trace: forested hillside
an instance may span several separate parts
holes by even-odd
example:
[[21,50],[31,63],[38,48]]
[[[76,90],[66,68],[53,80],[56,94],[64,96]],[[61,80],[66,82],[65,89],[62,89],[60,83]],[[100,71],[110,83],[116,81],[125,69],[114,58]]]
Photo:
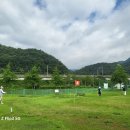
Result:
[[117,64],[117,62],[113,63],[99,63],[92,65],[86,66],[82,68],[79,70],[75,71],[76,74],[82,74],[82,75],[86,74],[95,75],[109,75],[114,71]]
[[130,58],[125,61],[121,61],[112,63],[99,63],[87,66],[84,67],[74,72],[77,74],[88,75],[111,75],[115,69],[115,68],[117,64],[121,64],[124,68],[127,73],[130,74]]
[[0,70],[5,67],[9,62],[11,66],[11,67],[15,72],[22,73],[26,72],[32,68],[35,64],[38,68],[39,66],[40,73],[41,73],[45,74],[47,71],[47,65],[48,67],[48,72],[51,74],[55,67],[57,67],[63,75],[63,73],[65,73],[69,72],[68,71],[67,67],[57,59],[50,55],[49,55],[41,50],[33,49],[22,49],[18,48],[18,49],[10,47],[5,46],[0,44]]
[[[28,71],[35,65],[38,67],[41,74],[46,74],[47,72],[47,65],[48,67],[48,73],[52,74],[53,71],[56,66],[59,70],[60,70],[61,74],[65,74],[69,72],[68,68],[61,62],[57,59],[41,50],[33,49],[25,49],[9,47],[5,46],[0,44],[0,73],[4,67],[9,63],[10,63],[12,70],[18,73],[24,73]],[[114,71],[117,64],[120,64],[125,68],[126,72],[130,74],[130,59],[129,57],[126,61],[122,61],[111,63],[99,63],[87,66],[84,67],[78,70],[74,71],[75,74],[82,75],[111,75],[113,71]]]

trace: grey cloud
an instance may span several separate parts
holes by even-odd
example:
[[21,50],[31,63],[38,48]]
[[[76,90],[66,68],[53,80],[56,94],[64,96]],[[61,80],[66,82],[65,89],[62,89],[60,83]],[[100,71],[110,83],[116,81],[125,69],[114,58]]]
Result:
[[[64,63],[67,67],[72,68],[78,68],[95,63],[100,62],[110,62],[127,59],[130,55],[130,46],[129,42],[130,28],[129,24],[130,22],[130,14],[129,16],[130,8],[130,4],[124,5],[124,7],[119,10],[112,10],[115,5],[115,0],[104,0],[104,2],[100,2],[103,0],[96,0],[93,3],[92,0],[70,0],[72,1],[64,0],[55,0],[57,1],[47,0],[46,3],[46,9],[37,8],[34,0],[18,0],[3,0],[0,5],[0,43],[11,46],[15,47],[28,48],[34,48],[41,49],[46,52],[53,55]],[[92,24],[87,18],[94,11],[100,12],[100,16],[98,16]]]

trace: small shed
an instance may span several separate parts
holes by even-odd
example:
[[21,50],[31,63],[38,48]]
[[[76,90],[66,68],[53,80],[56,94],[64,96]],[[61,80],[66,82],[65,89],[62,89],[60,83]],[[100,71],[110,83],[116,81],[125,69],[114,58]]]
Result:
[[124,87],[124,85],[122,82],[121,87],[119,83],[114,86],[114,87],[118,89],[120,89]]
[[104,89],[108,89],[108,83],[104,83]]

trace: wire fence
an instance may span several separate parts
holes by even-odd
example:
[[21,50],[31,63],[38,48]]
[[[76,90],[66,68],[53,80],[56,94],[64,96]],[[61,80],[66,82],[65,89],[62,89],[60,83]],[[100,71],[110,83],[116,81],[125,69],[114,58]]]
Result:
[[17,89],[7,90],[7,93],[10,94],[26,95],[42,95],[57,94],[79,94],[92,93],[97,91],[97,89],[95,88],[75,88],[73,89]]

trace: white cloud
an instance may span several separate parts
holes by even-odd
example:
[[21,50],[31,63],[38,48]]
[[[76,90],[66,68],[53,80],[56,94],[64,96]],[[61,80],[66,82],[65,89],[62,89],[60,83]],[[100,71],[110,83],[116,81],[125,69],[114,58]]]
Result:
[[89,0],[70,0],[72,1],[68,0],[57,0],[53,1],[51,0],[47,0],[48,6],[47,6],[48,8],[47,9],[49,13],[50,13],[52,17],[55,16],[62,18],[77,18],[77,17],[82,19],[83,18],[87,18],[91,12],[96,11],[97,11],[104,15],[108,15],[111,11],[115,5],[115,0],[104,0],[102,3],[102,0],[93,0],[95,1]]
[[34,48],[41,49],[46,52],[53,55],[60,60],[69,68],[79,68],[91,64],[99,62],[111,62],[120,60],[124,60],[130,56],[130,46],[129,42],[130,28],[129,24],[130,22],[130,14],[129,16],[130,9],[130,3],[125,4],[121,8],[117,10],[113,10],[116,4],[116,0],[79,0],[42,0],[44,6],[40,6],[40,9],[35,3],[37,2],[34,0],[5,0],[1,1],[0,8],[0,43],[11,46],[15,47],[30,48]]

